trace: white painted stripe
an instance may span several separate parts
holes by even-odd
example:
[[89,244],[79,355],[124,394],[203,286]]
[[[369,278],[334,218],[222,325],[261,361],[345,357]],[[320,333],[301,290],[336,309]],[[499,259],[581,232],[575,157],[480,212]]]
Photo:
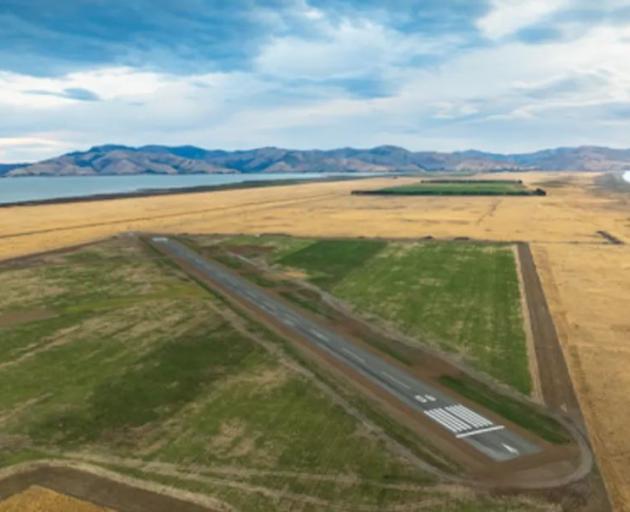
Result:
[[475,413],[469,409],[463,406],[451,406],[445,408],[451,413],[476,427],[483,427],[492,425],[491,421]]
[[441,409],[439,412],[444,416],[448,418],[449,420],[450,421],[460,428],[460,430],[467,430],[471,429],[471,426],[466,423],[467,422],[462,421],[456,417]]
[[470,426],[460,422],[455,418],[449,415],[445,412],[441,412],[442,417],[446,419],[444,420],[450,422],[454,425],[457,430],[457,432],[462,432],[468,430],[470,430]]
[[491,424],[492,422],[486,418],[482,416],[468,408],[462,405],[457,405],[452,407],[468,417],[473,418],[482,423],[486,423]]
[[365,360],[361,357],[355,353],[345,348],[342,348],[343,351],[349,355],[362,363],[365,363]]
[[318,331],[314,331],[315,335],[320,339],[326,341],[330,340],[329,339],[328,336],[325,335]]
[[[460,413],[461,414],[457,417],[460,417],[472,425],[476,428],[481,428],[489,426],[493,425],[492,424],[492,422],[488,421],[480,421],[475,418],[472,418]],[[453,414],[457,415],[457,413],[453,412]]]
[[450,415],[440,408],[430,410],[432,414],[435,418],[439,418],[440,422],[451,424],[457,433],[465,430],[469,430],[470,428],[469,426],[461,422],[454,417]]
[[394,382],[407,389],[411,389],[410,388],[407,384],[392,376],[386,372],[381,372],[382,375],[391,381]]
[[456,426],[458,429],[458,431],[468,430],[472,429],[470,425],[460,420],[456,417],[450,414],[442,409],[434,409],[436,412]]
[[434,414],[435,419],[437,419],[440,423],[450,425],[452,428],[453,432],[460,432],[463,430],[467,430],[461,427],[461,425],[458,425],[452,420],[447,416],[443,416],[445,415],[440,411]]
[[450,431],[454,433],[458,432],[459,430],[455,427],[449,423],[445,421],[432,411],[425,411],[426,414],[433,420],[437,422]]
[[502,425],[495,425],[495,426],[477,430],[456,435],[457,438],[463,438],[476,435],[482,434],[488,432],[504,429],[505,427]]

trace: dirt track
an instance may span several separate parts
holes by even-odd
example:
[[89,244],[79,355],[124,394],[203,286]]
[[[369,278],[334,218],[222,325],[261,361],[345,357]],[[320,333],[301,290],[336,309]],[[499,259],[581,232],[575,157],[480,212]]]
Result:
[[52,465],[41,465],[37,464],[31,469],[20,471],[0,481],[0,501],[23,491],[33,485],[36,485],[107,508],[122,512],[220,512],[216,509],[212,509],[165,494],[137,487],[107,478],[92,472],[84,471],[75,468]]
[[517,246],[534,343],[544,402],[550,408],[563,411],[582,425],[583,421],[579,405],[573,387],[551,315],[546,300],[529,245],[520,242]]

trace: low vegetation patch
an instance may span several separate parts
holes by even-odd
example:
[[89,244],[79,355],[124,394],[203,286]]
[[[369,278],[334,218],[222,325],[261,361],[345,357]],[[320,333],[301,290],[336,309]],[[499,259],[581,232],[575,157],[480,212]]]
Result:
[[313,243],[295,252],[289,254],[277,260],[280,264],[301,269],[309,273],[310,279],[313,283],[323,287],[330,287],[342,279],[353,270],[362,266],[387,246],[387,242],[375,240],[321,240]]
[[428,180],[412,184],[384,188],[376,190],[355,191],[351,193],[362,195],[436,195],[456,196],[467,195],[489,196],[498,195],[517,196],[546,195],[545,191],[539,188],[532,190],[526,188],[520,181],[514,180]]

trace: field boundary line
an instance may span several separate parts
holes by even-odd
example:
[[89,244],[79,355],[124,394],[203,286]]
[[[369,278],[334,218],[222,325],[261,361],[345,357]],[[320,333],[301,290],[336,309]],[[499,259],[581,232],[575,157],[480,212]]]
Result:
[[540,373],[535,345],[532,323],[526,293],[520,254],[516,244],[512,248],[516,265],[516,270],[518,279],[522,316],[523,314],[523,324],[528,360],[529,371],[532,381],[532,386],[531,397],[542,404],[545,403],[543,395]]
[[32,485],[38,485],[72,497],[111,509],[132,512],[171,512],[175,510],[179,512],[237,512],[232,506],[212,497],[178,489],[165,485],[120,474],[113,471],[81,462],[47,459],[24,463],[0,470],[0,500],[20,493]]

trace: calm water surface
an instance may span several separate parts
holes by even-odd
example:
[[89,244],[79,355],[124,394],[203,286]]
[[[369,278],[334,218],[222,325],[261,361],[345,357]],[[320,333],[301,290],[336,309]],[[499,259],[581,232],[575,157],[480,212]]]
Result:
[[[145,175],[129,176],[43,177],[0,178],[0,204],[13,202],[74,197],[82,197],[99,194],[131,192],[149,189],[182,188],[189,187],[240,183],[246,181],[271,181],[281,179],[302,179],[323,178],[328,175],[320,173],[285,173],[281,174],[255,174],[166,176]],[[358,176],[362,173],[351,173]],[[343,174],[335,172],[336,176]]]

